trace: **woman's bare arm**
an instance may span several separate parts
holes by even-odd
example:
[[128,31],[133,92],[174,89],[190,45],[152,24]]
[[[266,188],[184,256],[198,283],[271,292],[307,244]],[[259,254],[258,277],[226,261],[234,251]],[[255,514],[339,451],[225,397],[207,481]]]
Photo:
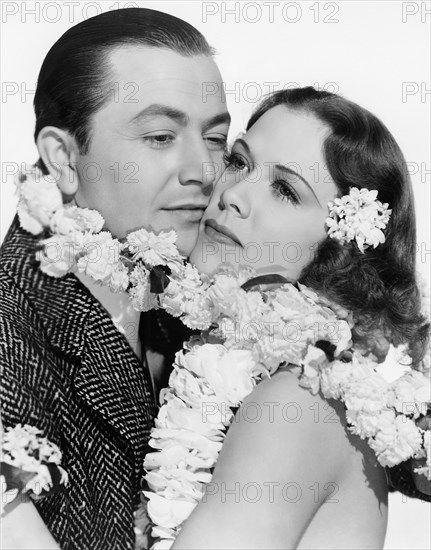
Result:
[[[288,371],[275,375],[271,380],[262,382],[243,403],[228,433],[213,476],[203,500],[196,508],[185,524],[173,547],[177,549],[272,548],[295,549],[314,515],[330,493],[325,494],[324,487],[331,483],[336,486],[342,478],[349,462],[348,455],[350,448],[344,429],[335,413],[335,422],[324,423],[322,416],[317,422],[315,411],[326,403],[321,397],[312,395],[309,391],[299,387],[297,377]],[[321,491],[313,491],[313,487],[320,487]]]

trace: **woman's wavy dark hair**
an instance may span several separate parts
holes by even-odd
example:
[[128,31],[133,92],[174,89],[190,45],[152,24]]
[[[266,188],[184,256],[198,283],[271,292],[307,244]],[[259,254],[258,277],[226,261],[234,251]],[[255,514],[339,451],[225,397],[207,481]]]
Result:
[[300,281],[320,292],[352,312],[356,321],[354,337],[360,340],[378,355],[384,356],[389,342],[395,345],[406,343],[413,361],[413,366],[417,368],[424,355],[429,337],[429,324],[421,313],[421,299],[416,278],[416,226],[412,187],[402,152],[390,132],[379,119],[362,107],[335,94],[307,87],[277,91],[263,101],[247,123],[248,131],[263,114],[275,106],[284,105],[289,109],[312,114],[329,128],[329,133],[324,142],[324,155],[328,170],[339,191],[339,196],[349,193],[351,187],[365,188],[378,191],[378,200],[388,204],[393,211],[385,231],[386,241],[375,249],[370,247],[362,254],[355,243],[342,244],[328,237],[319,245],[314,258],[301,274]]

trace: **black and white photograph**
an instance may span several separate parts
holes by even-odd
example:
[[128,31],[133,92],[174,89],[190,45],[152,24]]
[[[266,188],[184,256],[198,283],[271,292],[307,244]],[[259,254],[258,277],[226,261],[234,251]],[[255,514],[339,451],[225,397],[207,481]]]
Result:
[[423,550],[431,548],[431,275],[431,2],[387,0],[230,1],[13,1],[1,0],[0,392],[1,488],[1,550]]

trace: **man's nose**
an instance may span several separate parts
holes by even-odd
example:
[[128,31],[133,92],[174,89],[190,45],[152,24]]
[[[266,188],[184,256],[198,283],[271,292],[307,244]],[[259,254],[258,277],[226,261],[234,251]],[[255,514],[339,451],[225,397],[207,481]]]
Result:
[[180,171],[179,172],[179,180],[182,185],[193,183],[202,185],[206,187],[214,184],[221,172],[221,166],[214,161],[203,139],[199,139],[192,143],[189,142],[184,148]]

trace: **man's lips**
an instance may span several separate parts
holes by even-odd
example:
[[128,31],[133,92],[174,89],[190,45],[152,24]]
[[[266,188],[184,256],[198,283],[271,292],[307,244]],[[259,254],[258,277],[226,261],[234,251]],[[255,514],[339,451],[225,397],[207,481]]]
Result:
[[168,212],[172,215],[179,217],[180,219],[195,223],[196,222],[200,222],[206,208],[206,205],[195,204],[182,204],[180,205],[167,207],[162,210]]
[[175,206],[170,206],[163,209],[165,210],[170,210],[168,211],[175,210],[205,210],[207,206],[207,204],[188,203],[190,204],[183,204]]
[[230,230],[227,227],[217,223],[214,219],[207,219],[204,224],[206,234],[213,240],[220,243],[225,244],[234,244],[238,245],[242,247],[241,243],[237,236]]

